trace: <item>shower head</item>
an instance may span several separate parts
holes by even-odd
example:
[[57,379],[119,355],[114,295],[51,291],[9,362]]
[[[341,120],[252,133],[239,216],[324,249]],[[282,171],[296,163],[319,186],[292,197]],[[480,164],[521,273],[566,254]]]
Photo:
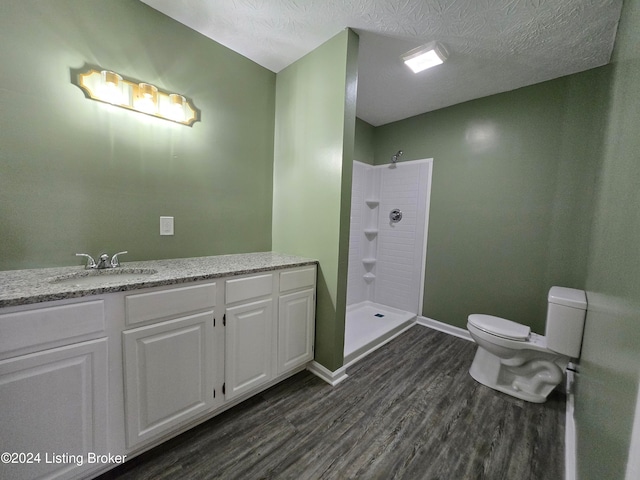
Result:
[[394,155],[393,155],[391,159],[391,163],[395,164],[402,155],[403,155],[403,151],[401,150],[400,150]]

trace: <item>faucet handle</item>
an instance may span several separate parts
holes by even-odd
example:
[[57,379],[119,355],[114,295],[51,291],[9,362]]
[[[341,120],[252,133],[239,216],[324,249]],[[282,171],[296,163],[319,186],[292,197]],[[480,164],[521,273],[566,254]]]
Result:
[[77,253],[76,256],[85,257],[87,258],[87,262],[85,268],[86,269],[91,269],[96,268],[96,263],[94,259],[90,255],[82,253]]
[[113,255],[111,259],[111,267],[116,267],[120,266],[118,255],[126,254],[129,252],[127,251],[122,251]]

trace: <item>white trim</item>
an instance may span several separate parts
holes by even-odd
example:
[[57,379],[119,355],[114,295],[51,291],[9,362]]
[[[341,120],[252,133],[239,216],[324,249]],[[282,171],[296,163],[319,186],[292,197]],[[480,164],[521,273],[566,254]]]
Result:
[[577,480],[576,455],[576,428],[574,414],[575,400],[574,389],[573,385],[575,380],[575,375],[573,371],[567,369],[566,374],[566,394],[565,433],[565,480]]
[[423,246],[421,264],[422,262],[419,300],[418,314],[423,311],[425,277],[426,273],[426,265],[427,249],[430,209],[430,205],[432,185],[433,163],[433,158],[426,159],[428,172],[428,179],[426,189],[426,196],[424,222],[425,220]]
[[348,377],[346,373],[346,366],[341,367],[337,370],[332,372],[322,365],[316,361],[312,361],[307,367],[308,372],[309,371],[324,381],[332,386],[335,386],[346,379]]
[[417,321],[418,324],[426,327],[446,333],[463,339],[469,341],[474,341],[467,330],[434,320],[428,317],[418,316]]

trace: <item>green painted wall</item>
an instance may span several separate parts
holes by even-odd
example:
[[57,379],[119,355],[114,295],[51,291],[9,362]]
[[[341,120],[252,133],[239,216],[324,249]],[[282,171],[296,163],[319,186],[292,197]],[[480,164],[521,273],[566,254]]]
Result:
[[[629,452],[629,448],[640,375],[640,95],[640,1],[627,1],[624,5],[613,58],[613,71],[602,166],[590,253],[586,286],[589,305],[576,390],[576,410],[578,479],[583,480],[624,479],[628,457],[637,459],[640,452]],[[630,480],[638,476],[626,476]]]
[[375,156],[375,127],[364,121],[359,118],[356,118],[355,131],[355,147],[354,160],[372,165],[374,164]]
[[357,75],[357,36],[349,30],[345,30],[295,63],[278,73],[276,85],[276,111],[274,165],[273,224],[273,250],[317,258],[320,262],[318,279],[315,359],[332,371],[343,365],[344,321],[346,305],[346,290],[352,161],[354,153],[355,108]]
[[[270,250],[275,96],[275,74],[159,13],[136,0],[3,0],[0,10],[0,240],[0,270],[81,264],[73,253],[130,250],[124,261]],[[70,82],[70,69],[82,67],[87,62],[191,96],[202,113],[202,121],[191,128],[88,100],[80,89]],[[175,216],[175,237],[159,237],[160,215]]]
[[606,100],[607,70],[602,68],[462,104],[375,128],[375,164],[388,163],[392,154],[401,148],[403,161],[434,157],[423,315],[464,329],[469,313],[488,313],[516,320],[543,334],[548,290],[553,285],[583,288],[593,201],[593,190],[598,169]]

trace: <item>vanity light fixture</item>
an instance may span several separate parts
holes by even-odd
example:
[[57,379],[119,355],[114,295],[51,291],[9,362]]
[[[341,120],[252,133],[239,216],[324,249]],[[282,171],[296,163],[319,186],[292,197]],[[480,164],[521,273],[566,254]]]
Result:
[[429,68],[442,64],[446,60],[448,55],[446,50],[442,45],[435,42],[431,42],[416,48],[402,55],[403,61],[414,73],[418,73]]
[[89,68],[89,70],[79,72],[76,78],[77,86],[83,90],[88,98],[107,103],[123,108],[136,111],[160,118],[189,126],[200,120],[200,111],[193,104],[191,100],[179,94],[165,91],[152,84],[128,79],[115,72],[96,68]]

